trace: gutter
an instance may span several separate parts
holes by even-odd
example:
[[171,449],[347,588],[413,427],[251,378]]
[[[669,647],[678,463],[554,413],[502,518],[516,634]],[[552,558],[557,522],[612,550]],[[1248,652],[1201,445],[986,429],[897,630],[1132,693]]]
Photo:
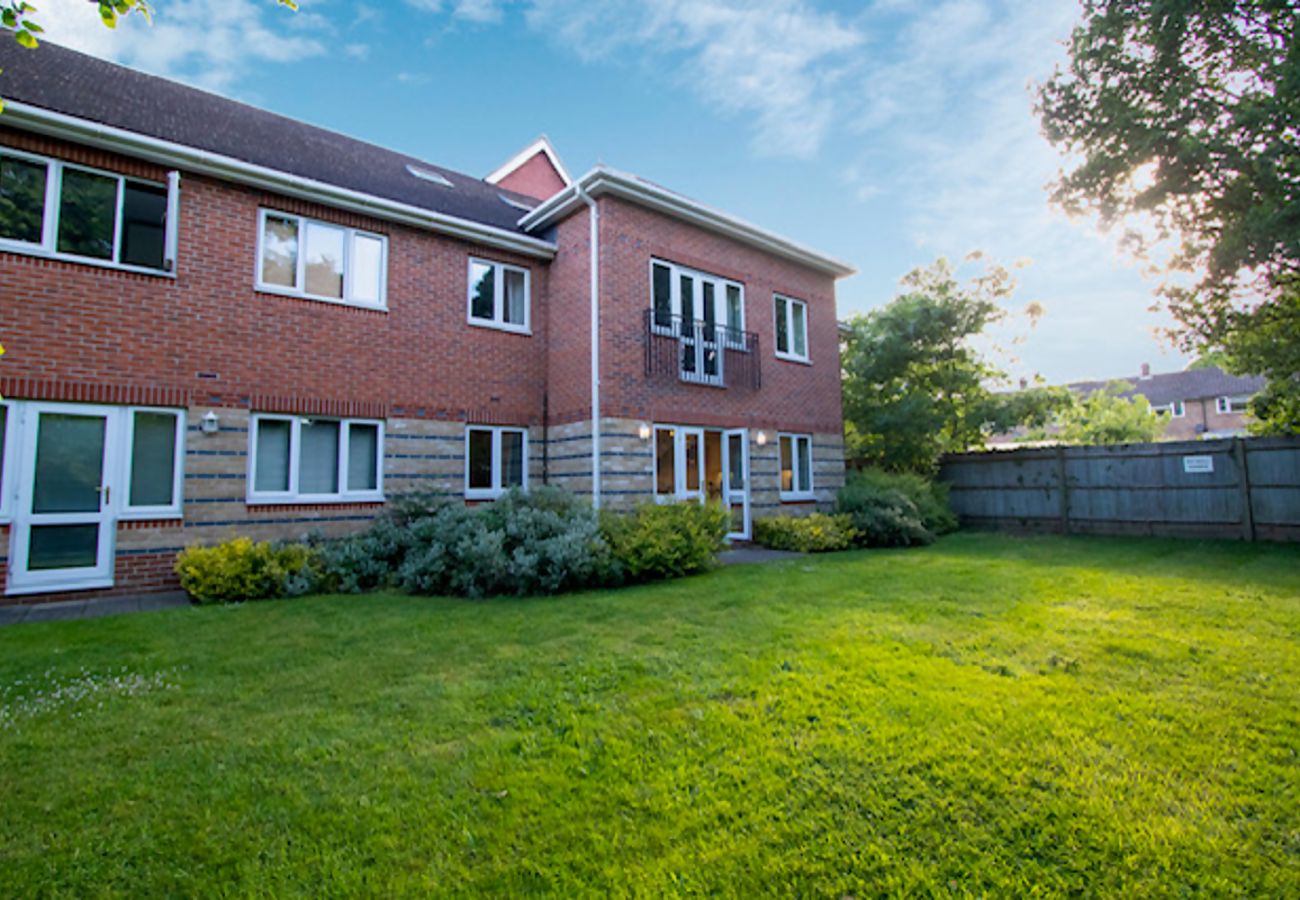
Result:
[[857,272],[853,267],[796,242],[632,175],[598,165],[568,187],[558,192],[519,220],[518,225],[528,231],[534,231],[552,224],[578,208],[584,196],[597,197],[607,193],[633,202],[835,277],[846,277]]
[[591,341],[592,493],[593,508],[599,511],[601,504],[601,467],[600,462],[601,440],[600,415],[599,342],[599,211],[596,203],[579,184],[574,184],[575,195],[588,206],[590,226],[589,246],[590,268],[590,319]]
[[541,239],[284,172],[191,147],[10,100],[5,102],[4,122],[23,129],[129,155],[133,157],[271,191],[465,239],[547,261],[555,256],[558,245]]

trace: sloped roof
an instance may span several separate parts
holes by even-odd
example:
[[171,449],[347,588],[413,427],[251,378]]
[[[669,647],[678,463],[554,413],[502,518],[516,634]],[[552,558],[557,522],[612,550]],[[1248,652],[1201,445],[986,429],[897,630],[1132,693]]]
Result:
[[[502,199],[502,194],[527,208],[537,201],[468,175],[360,140],[42,41],[38,50],[28,50],[0,34],[0,97],[13,101],[189,147],[391,201],[521,234],[526,233],[518,226],[521,210]],[[408,166],[450,181],[450,187],[413,175]]]
[[1131,387],[1122,394],[1126,397],[1142,395],[1154,406],[1167,405],[1175,401],[1184,401],[1223,397],[1252,396],[1264,388],[1266,380],[1260,376],[1240,376],[1229,374],[1216,366],[1175,372],[1154,374],[1146,378],[1127,377],[1103,381],[1089,381],[1072,383],[1066,386],[1079,394],[1086,396],[1104,388],[1112,381],[1126,382]]

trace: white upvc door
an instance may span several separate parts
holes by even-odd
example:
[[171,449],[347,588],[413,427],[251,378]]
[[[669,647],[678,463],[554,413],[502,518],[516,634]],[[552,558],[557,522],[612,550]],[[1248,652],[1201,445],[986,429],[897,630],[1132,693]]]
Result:
[[732,530],[727,537],[734,540],[749,540],[751,532],[751,522],[749,476],[748,434],[746,429],[735,429],[722,432],[722,468],[723,502],[732,517]]
[[678,443],[676,455],[677,463],[677,498],[681,500],[692,499],[700,501],[704,500],[706,487],[705,472],[704,428],[682,427],[677,429],[677,438]]
[[11,535],[7,593],[14,594],[112,586],[116,526],[113,494],[117,489],[121,418],[116,410],[99,407],[62,404],[24,403],[11,406],[11,414],[17,411],[20,443]]

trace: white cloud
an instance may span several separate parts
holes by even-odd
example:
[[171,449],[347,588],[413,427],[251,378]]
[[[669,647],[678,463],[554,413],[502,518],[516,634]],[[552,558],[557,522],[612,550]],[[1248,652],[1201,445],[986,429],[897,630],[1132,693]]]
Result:
[[842,76],[847,53],[862,44],[863,36],[833,14],[817,11],[799,0],[670,0],[650,5],[632,0],[600,4],[577,0],[534,0],[526,18],[530,25],[589,61],[611,61],[637,52],[648,70],[693,90],[706,102],[726,114],[751,116],[754,121],[753,145],[758,154],[810,157],[820,149],[837,111],[837,92],[832,88]]
[[308,12],[296,12],[257,0],[224,0],[219,9],[204,0],[170,0],[157,6],[151,26],[138,13],[127,16],[114,31],[102,26],[93,6],[82,0],[43,0],[36,15],[51,41],[91,54],[216,90],[226,89],[253,66],[262,63],[287,63],[323,54],[327,50],[322,38],[329,23]]

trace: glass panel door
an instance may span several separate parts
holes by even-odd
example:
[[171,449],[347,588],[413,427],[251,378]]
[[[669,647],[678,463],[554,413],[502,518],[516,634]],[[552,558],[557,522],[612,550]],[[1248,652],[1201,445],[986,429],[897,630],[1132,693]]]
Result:
[[33,404],[24,411],[24,453],[11,545],[9,593],[86,588],[111,585],[113,543],[115,528],[109,473],[117,471],[110,460],[118,420],[112,411],[83,407],[67,407]]
[[723,501],[732,515],[732,530],[727,536],[732,539],[746,540],[750,538],[750,513],[748,439],[746,429],[724,431],[722,444],[723,482]]

